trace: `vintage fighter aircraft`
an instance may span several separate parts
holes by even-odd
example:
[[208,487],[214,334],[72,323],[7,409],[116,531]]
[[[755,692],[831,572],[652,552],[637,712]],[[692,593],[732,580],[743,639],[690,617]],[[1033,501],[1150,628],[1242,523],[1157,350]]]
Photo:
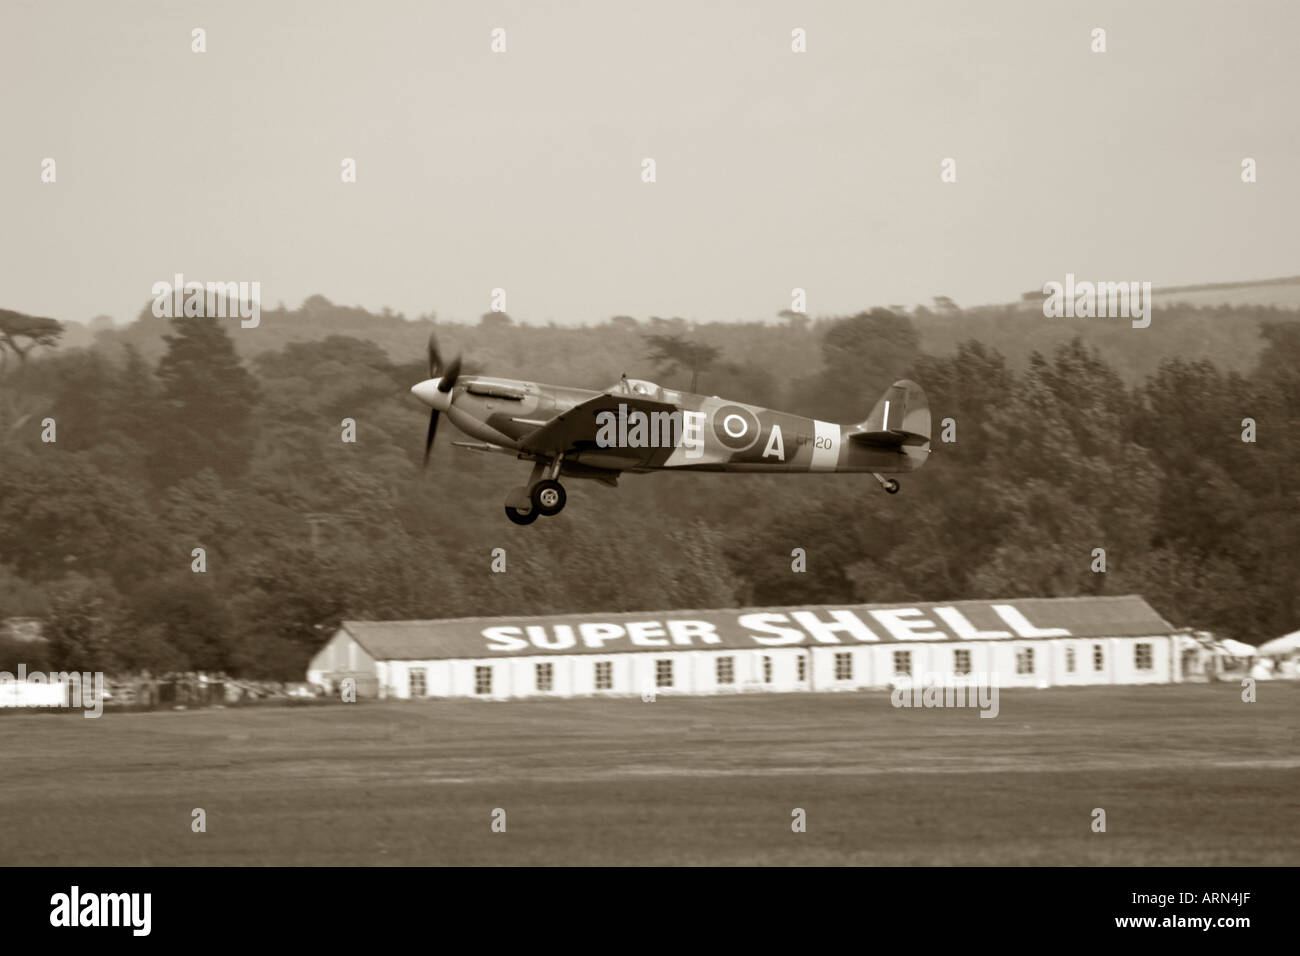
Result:
[[603,391],[475,375],[461,377],[459,356],[444,366],[434,337],[428,344],[428,378],[410,389],[431,410],[424,456],[427,465],[440,415],[444,411],[461,431],[480,441],[452,443],[470,449],[502,453],[534,463],[529,480],[506,497],[505,512],[515,524],[530,524],[539,516],[556,516],[565,506],[566,494],[559,477],[598,479],[614,486],[622,472],[643,473],[666,469],[725,472],[870,472],[889,494],[898,492],[899,483],[884,474],[916,471],[930,453],[930,414],[924,391],[915,383],[904,379],[893,383],[861,424],[843,426],[727,400],[666,389],[647,381],[625,378]]

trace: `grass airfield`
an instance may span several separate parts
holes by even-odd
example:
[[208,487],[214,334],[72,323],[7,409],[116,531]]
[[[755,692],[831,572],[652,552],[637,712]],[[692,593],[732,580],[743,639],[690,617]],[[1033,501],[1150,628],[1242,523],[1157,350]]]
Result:
[[[976,709],[895,709],[886,692],[575,700],[382,702],[137,713],[0,713],[2,860],[6,865],[468,865],[560,864],[871,865],[1300,865],[1300,685],[1260,682],[1257,703],[1244,704],[1237,684],[1001,691],[999,717],[981,720]],[[1106,810],[1106,833],[1092,833],[1093,808]],[[191,832],[194,808],[206,810],[206,833]],[[793,809],[806,811],[807,832],[791,832]],[[491,829],[495,809],[505,810],[506,832]]]

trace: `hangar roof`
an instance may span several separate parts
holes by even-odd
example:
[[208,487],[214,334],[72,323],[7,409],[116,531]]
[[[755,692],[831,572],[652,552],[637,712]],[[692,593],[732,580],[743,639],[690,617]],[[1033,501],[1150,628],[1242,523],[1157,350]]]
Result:
[[601,654],[674,650],[814,646],[857,646],[863,644],[1043,639],[1058,637],[1095,638],[1169,635],[1176,630],[1138,595],[1123,596],[885,604],[685,610],[505,617],[480,617],[419,621],[344,621],[341,627],[376,660],[481,659],[559,654]]

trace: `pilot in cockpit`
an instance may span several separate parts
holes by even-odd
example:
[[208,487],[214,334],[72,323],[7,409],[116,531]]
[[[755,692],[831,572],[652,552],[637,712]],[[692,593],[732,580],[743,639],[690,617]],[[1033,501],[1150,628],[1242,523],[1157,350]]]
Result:
[[617,390],[622,394],[644,396],[652,398],[656,397],[660,391],[659,386],[647,381],[628,379],[625,372],[621,377]]

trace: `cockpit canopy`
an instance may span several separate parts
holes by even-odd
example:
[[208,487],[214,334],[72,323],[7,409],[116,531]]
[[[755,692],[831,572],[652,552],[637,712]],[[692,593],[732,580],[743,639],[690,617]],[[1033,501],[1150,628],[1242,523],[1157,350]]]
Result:
[[648,381],[624,377],[610,390],[616,394],[632,395],[655,399],[660,398],[663,390],[657,384]]

